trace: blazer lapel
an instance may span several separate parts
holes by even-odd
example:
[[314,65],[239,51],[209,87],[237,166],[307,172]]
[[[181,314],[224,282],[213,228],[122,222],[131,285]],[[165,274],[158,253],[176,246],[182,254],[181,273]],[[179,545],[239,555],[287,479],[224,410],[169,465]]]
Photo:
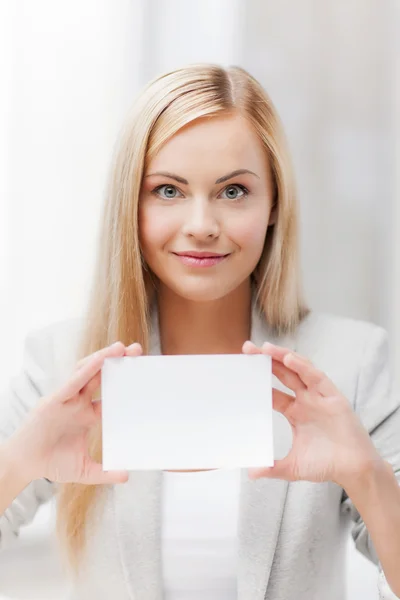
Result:
[[[246,469],[242,473],[242,478],[238,532],[239,551],[238,564],[238,600],[264,600],[267,589],[285,506],[289,483],[282,480],[269,479],[249,480]],[[251,340],[259,347],[266,341],[294,349],[296,340],[291,336],[279,338],[273,335],[266,325],[264,318],[253,303]],[[274,436],[279,435],[279,421],[275,420],[276,413],[274,413]],[[274,377],[274,387],[283,388]]]
[[242,479],[238,533],[239,550],[238,563],[238,600],[264,600],[279,534],[288,488],[288,482],[279,480],[263,479],[250,482],[245,469],[242,473]]
[[130,473],[129,481],[125,485],[114,486],[114,505],[117,535],[122,566],[130,600],[162,600],[162,592],[161,541],[160,537],[161,529],[161,489],[162,475],[160,471],[135,471]]

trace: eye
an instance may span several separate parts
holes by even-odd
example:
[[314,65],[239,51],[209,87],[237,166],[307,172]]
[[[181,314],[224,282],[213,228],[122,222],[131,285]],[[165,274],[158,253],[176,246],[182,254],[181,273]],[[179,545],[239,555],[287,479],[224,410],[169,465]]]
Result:
[[246,187],[239,184],[232,184],[228,186],[223,190],[222,197],[231,200],[238,200],[248,195],[248,191]]
[[174,199],[178,197],[182,197],[182,196],[179,191],[174,185],[169,184],[165,184],[160,186],[159,186],[153,190],[152,194],[153,193],[159,196],[164,199]]

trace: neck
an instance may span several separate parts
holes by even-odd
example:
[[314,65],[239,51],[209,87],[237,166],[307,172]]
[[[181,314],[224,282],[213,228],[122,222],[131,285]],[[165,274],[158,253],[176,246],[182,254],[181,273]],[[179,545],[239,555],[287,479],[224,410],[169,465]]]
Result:
[[250,281],[246,281],[238,288],[228,295],[218,300],[207,302],[197,302],[188,300],[177,295],[169,289],[163,287],[159,290],[158,299],[159,331],[162,353],[170,355],[183,354],[241,354],[243,343],[250,338],[251,330],[251,288]]

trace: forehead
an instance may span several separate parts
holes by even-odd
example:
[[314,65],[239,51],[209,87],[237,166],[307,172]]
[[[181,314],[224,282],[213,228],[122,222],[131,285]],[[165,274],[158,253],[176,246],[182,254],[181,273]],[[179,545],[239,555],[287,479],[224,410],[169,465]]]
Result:
[[210,172],[221,174],[221,171],[232,169],[246,168],[259,171],[267,168],[267,157],[263,146],[257,134],[247,119],[239,115],[223,115],[209,118],[201,118],[183,128],[164,144],[149,164],[149,170],[172,170],[176,173],[196,169],[197,173],[203,168]]

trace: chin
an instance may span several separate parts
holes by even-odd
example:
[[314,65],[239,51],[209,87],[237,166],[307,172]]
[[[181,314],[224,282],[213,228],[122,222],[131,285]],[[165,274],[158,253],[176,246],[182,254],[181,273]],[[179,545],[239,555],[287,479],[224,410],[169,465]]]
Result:
[[217,282],[214,282],[214,285],[207,285],[198,283],[197,285],[191,285],[183,286],[181,282],[179,285],[170,286],[177,295],[186,300],[193,302],[211,302],[219,300],[227,296],[235,290],[239,286],[235,283],[230,285],[223,285],[221,281]]

